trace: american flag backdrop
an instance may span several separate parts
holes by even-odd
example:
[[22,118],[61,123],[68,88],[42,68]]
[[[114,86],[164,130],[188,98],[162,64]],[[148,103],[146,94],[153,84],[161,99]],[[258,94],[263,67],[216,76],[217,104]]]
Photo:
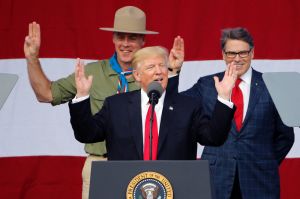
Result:
[[[249,1],[227,0],[214,0],[210,1],[198,0],[168,0],[162,1],[156,0],[148,1],[134,0],[130,1],[118,0],[109,1],[97,0],[82,1],[78,0],[25,0],[0,0],[0,73],[18,74],[19,78],[17,83],[5,104],[0,111],[0,198],[8,199],[63,198],[81,198],[81,172],[85,157],[83,146],[75,140],[70,124],[70,119],[67,104],[53,107],[49,104],[38,103],[29,83],[23,48],[23,43],[28,30],[28,24],[34,20],[41,25],[42,37],[42,46],[40,50],[41,63],[44,71],[52,81],[72,73],[75,65],[75,58],[80,57],[88,62],[99,59],[108,58],[113,54],[112,33],[98,30],[99,27],[112,27],[114,14],[118,8],[128,5],[134,5],[144,10],[147,16],[147,29],[160,32],[160,35],[150,35],[146,37],[146,46],[159,45],[171,48],[174,37],[178,35],[182,36],[185,41],[186,57],[180,77],[180,90],[185,90],[194,84],[199,77],[224,70],[225,66],[222,60],[220,46],[220,34],[222,28],[242,26],[246,28],[253,34],[255,46],[255,59],[252,63],[253,68],[262,72],[287,71],[300,72],[300,0],[255,0]],[[300,131],[298,126],[295,130],[295,144],[280,168],[281,184],[281,198],[290,199],[300,197]],[[199,156],[202,151],[199,146]]]

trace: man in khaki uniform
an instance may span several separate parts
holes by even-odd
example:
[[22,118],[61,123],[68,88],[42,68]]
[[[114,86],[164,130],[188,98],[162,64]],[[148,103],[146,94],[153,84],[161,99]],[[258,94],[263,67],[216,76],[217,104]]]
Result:
[[[158,34],[158,32],[150,31],[146,30],[146,17],[143,11],[136,7],[130,6],[119,8],[115,13],[114,24],[114,28],[99,28],[105,31],[113,31],[112,41],[115,46],[115,52],[110,59],[101,60],[88,64],[85,68],[86,74],[94,77],[90,95],[91,108],[93,115],[100,110],[106,97],[119,93],[140,89],[135,83],[132,76],[131,65],[133,54],[138,50],[144,46],[146,34]],[[31,85],[37,97],[38,101],[58,105],[69,101],[75,97],[76,93],[74,74],[68,76],[55,81],[50,81],[42,70],[39,58],[39,52],[41,41],[40,26],[35,22],[29,24],[29,31],[24,43],[24,51],[27,62],[28,72]],[[82,172],[83,182],[83,187],[82,198],[88,198],[89,190],[91,166],[91,162],[95,160],[106,160],[106,150],[104,142],[85,144],[85,150],[88,155]],[[184,57],[184,46],[183,39],[178,36],[174,39],[174,43],[169,58],[171,67],[169,70],[169,75],[175,75],[182,65]]]

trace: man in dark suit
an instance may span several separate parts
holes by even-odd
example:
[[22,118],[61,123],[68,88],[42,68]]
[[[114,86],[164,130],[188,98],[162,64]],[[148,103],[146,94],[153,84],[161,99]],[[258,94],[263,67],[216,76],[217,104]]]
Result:
[[[92,76],[85,77],[83,66],[80,60],[76,67],[75,76],[77,91],[76,98],[69,104],[70,108],[71,122],[77,140],[81,142],[87,143],[106,140],[107,152],[108,160],[148,160],[147,153],[147,141],[148,137],[143,134],[147,132],[147,113],[149,99],[146,92],[150,82],[157,81],[165,91],[168,81],[168,54],[164,48],[160,47],[148,47],[142,49],[135,53],[132,64],[134,71],[135,80],[140,84],[141,90],[131,92],[108,97],[105,101],[102,109],[92,117],[88,96],[92,81]],[[196,159],[197,146],[197,142],[204,145],[221,145],[226,140],[235,109],[232,103],[228,101],[237,76],[235,66],[230,65],[227,70],[221,83],[216,77],[215,82],[218,93],[218,98],[216,95],[216,104],[211,118],[206,117],[203,113],[202,107],[192,98],[177,94],[173,94],[163,91],[161,98],[155,108],[156,117],[153,126],[156,126],[158,140],[155,144],[155,127],[153,127],[153,159],[168,160],[189,160]]]
[[[209,160],[216,192],[217,199],[256,199],[260,198],[269,199],[276,199],[280,197],[279,173],[278,169],[280,164],[288,153],[292,146],[294,141],[294,136],[293,129],[288,127],[283,124],[280,118],[260,73],[251,68],[251,61],[254,56],[254,47],[253,40],[249,32],[243,28],[236,28],[232,29],[225,29],[222,34],[221,43],[223,58],[226,64],[232,63],[236,66],[239,84],[234,87],[231,99],[237,107],[227,141],[221,146],[217,147],[205,146],[201,159]],[[222,77],[224,73],[220,73],[200,78],[194,86],[184,93],[197,98],[202,104],[203,111],[205,115],[212,115],[216,102],[217,91],[214,86],[213,76]]]

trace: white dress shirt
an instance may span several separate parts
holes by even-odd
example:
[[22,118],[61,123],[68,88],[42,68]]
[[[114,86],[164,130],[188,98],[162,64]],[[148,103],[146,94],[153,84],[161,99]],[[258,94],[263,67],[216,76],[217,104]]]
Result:
[[[141,104],[142,118],[143,136],[143,143],[144,143],[145,125],[146,117],[148,109],[150,105],[148,102],[149,102],[149,97],[148,97],[146,92],[142,89],[141,90]],[[160,126],[162,113],[164,100],[165,98],[165,92],[163,92],[158,102],[155,107],[155,111],[157,120],[158,136],[159,134]]]
[[251,83],[252,73],[252,69],[250,66],[246,73],[241,76],[240,79],[242,80],[240,84],[239,83],[239,88],[241,89],[243,96],[243,105],[244,103],[243,110],[243,119],[244,121],[247,111],[249,102],[250,94]]

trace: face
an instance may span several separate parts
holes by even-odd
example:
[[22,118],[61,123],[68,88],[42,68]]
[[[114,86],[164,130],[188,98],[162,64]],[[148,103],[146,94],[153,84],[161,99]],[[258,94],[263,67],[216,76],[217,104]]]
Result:
[[138,50],[142,48],[144,44],[144,35],[139,34],[125,33],[124,33],[117,32],[113,34],[113,43],[114,43],[118,61],[121,66],[127,66],[131,65],[132,57],[133,59],[133,54]]
[[232,62],[236,65],[237,73],[238,77],[239,77],[246,73],[249,68],[251,65],[251,60],[253,59],[254,55],[254,49],[250,49],[250,47],[248,43],[241,40],[233,40],[229,39],[226,43],[223,52],[222,51],[224,61],[228,64]]
[[168,69],[165,58],[164,58],[160,56],[156,56],[154,57],[148,58],[138,65],[137,69],[135,70],[133,74],[135,78],[136,81],[140,83],[141,87],[144,91],[147,91],[148,85],[153,81],[158,81],[161,85],[164,90],[166,89],[168,81]]

